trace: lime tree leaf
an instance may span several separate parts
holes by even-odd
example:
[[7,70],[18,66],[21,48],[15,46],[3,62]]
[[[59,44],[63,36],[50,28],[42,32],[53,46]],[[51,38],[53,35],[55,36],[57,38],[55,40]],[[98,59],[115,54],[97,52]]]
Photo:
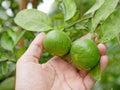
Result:
[[1,46],[6,50],[13,51],[13,47],[14,43],[10,36],[9,36],[7,32],[3,34],[0,41]]
[[8,65],[6,61],[2,62],[0,62],[0,81],[6,74],[7,76],[8,70]]
[[15,41],[14,42],[14,47],[24,35],[26,31],[24,30],[22,31],[18,34],[16,33],[17,36]]
[[80,12],[81,11],[77,10],[74,16],[75,17],[73,17],[67,21],[69,23],[77,21],[80,17]]
[[7,76],[13,75],[15,72],[16,67],[16,63],[14,62],[9,61],[7,62],[8,64],[8,69],[9,67],[8,71]]
[[90,71],[90,74],[95,80],[99,81],[101,78],[101,74],[100,63],[99,63]]
[[16,90],[14,89],[15,85],[14,87],[15,81],[14,83],[15,79],[14,77],[9,77],[11,78],[8,78],[1,83],[0,86],[0,90]]
[[92,20],[92,29],[95,30],[97,26],[100,22],[105,20],[115,9],[119,1],[120,0],[105,0],[104,4],[97,10]]
[[70,19],[75,15],[77,7],[75,1],[73,0],[62,0],[61,7],[62,13],[63,11],[65,21],[66,21]]
[[26,31],[24,35],[24,39],[25,38],[29,40],[34,39],[35,38],[35,34],[34,33],[30,31]]
[[95,12],[97,10],[102,6],[105,0],[97,0],[96,3],[84,14],[87,15],[92,14],[92,16]]
[[7,32],[9,36],[10,36],[13,41],[15,41],[17,37],[16,33],[11,29],[8,29]]
[[20,32],[19,33],[13,30],[9,29],[8,28],[7,32],[9,36],[10,37],[12,37],[10,38],[14,41],[14,45],[16,45],[21,38],[22,38],[26,31],[24,30],[23,30]]
[[15,23],[25,29],[31,31],[40,31],[38,32],[42,31],[46,31],[52,29],[52,22],[50,17],[46,14],[42,12],[35,9],[26,9],[21,11],[16,15],[16,17],[14,19]]
[[102,31],[103,37],[98,41],[103,43],[106,42],[107,42],[116,37],[120,32],[120,19],[119,21],[120,15],[120,8],[119,8],[106,20],[105,21],[101,26],[100,28]]
[[0,62],[3,61],[4,61],[8,60],[8,56],[7,53],[3,52],[0,52]]

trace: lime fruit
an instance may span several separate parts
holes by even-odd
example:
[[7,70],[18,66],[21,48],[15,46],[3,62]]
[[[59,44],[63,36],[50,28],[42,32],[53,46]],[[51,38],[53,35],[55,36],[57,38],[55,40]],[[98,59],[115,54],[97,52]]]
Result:
[[80,40],[76,40],[75,43],[74,41],[71,47],[70,53],[72,61],[76,66],[78,69],[82,69],[89,70],[91,69],[99,62],[100,54],[96,44],[91,40],[89,39],[78,39]]
[[68,34],[66,34],[62,31],[57,30],[53,30],[48,33],[47,34],[43,42],[44,47],[46,51],[50,53],[52,55],[58,56],[62,56],[68,53],[70,49],[71,45],[71,41],[69,37],[66,35]]

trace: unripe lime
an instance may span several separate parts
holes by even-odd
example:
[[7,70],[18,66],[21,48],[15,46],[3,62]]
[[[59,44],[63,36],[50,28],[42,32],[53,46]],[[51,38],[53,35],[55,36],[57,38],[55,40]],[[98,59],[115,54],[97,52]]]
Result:
[[69,37],[66,35],[68,34],[66,34],[62,31],[56,30],[52,30],[54,31],[50,31],[46,36],[43,42],[44,47],[46,51],[53,55],[60,56],[62,56],[68,53],[70,49],[71,45],[71,41]]
[[73,43],[71,47],[70,54],[73,62],[76,66],[78,69],[82,69],[89,70],[92,68],[99,62],[100,54],[96,44],[91,40],[89,39],[81,39],[83,40],[80,39],[78,40],[77,40],[74,42]]

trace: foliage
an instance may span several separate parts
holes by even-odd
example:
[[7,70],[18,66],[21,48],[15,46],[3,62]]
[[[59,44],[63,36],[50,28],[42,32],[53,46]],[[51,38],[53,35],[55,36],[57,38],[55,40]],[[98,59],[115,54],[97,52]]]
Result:
[[[17,15],[15,19],[15,23],[19,25],[25,29],[29,30],[30,31],[44,31],[52,29],[52,22],[50,17],[44,13],[35,9],[31,9],[33,10],[24,10],[22,11],[18,14]],[[18,17],[20,18],[17,18]]]
[[[0,0],[0,5],[1,3],[0,10],[0,80],[1,84],[0,85],[0,89],[4,87],[6,83],[9,83],[13,81],[13,78],[15,70],[15,66],[16,62],[19,58],[25,51],[29,45],[30,43],[38,32],[45,31],[46,33],[53,29],[63,30],[63,31],[67,33],[73,42],[75,40],[90,32],[99,34],[98,35],[99,44],[101,42],[102,42],[106,43],[108,48],[109,63],[107,68],[106,69],[102,74],[102,76],[101,80],[97,82],[95,86],[94,85],[93,90],[118,90],[120,86],[120,74],[119,70],[120,66],[119,64],[120,60],[119,61],[120,57],[119,32],[119,27],[120,20],[118,19],[120,16],[120,8],[119,0],[56,0],[53,6],[57,6],[56,10],[51,8],[51,13],[47,14],[44,13],[35,9],[26,9],[20,12],[19,11],[18,9],[19,5],[18,0],[8,0],[8,5],[10,3],[6,9],[2,4],[5,0]],[[43,63],[47,61],[51,57],[53,57],[47,52],[45,50],[40,60],[40,63]],[[17,43],[21,40],[22,37],[24,42],[22,47]],[[6,13],[7,10],[11,10],[13,14],[14,15],[10,15]],[[22,31],[18,32],[18,28],[17,24],[22,27]],[[15,24],[13,20],[15,20],[16,24]],[[92,70],[95,72],[96,70],[97,69]],[[98,79],[101,76],[97,76]],[[13,87],[13,85],[10,86]]]

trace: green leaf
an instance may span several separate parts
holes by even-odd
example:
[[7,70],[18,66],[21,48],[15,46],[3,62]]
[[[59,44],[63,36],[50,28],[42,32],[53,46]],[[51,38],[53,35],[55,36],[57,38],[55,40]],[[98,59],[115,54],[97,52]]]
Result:
[[77,21],[80,17],[80,10],[77,10],[74,16],[75,17],[73,17],[66,22],[69,23]]
[[90,71],[90,75],[96,80],[99,81],[101,78],[101,74],[100,63],[97,64],[99,65],[97,65]]
[[27,9],[20,11],[16,16],[14,19],[15,23],[25,29],[31,31],[46,31],[52,29],[52,22],[50,17],[46,14],[42,12],[35,9]]
[[120,32],[120,19],[119,21],[120,15],[120,8],[118,8],[105,22],[101,25],[100,30],[102,30],[103,37],[102,35],[102,37],[99,41],[99,42],[103,42],[101,43],[107,42],[116,37]]
[[16,67],[16,63],[14,62],[10,62],[9,60],[8,65],[9,69],[7,75],[8,76],[13,75],[15,72]]
[[6,61],[2,62],[0,62],[0,81],[6,74],[7,76],[8,70],[8,65]]
[[13,47],[14,43],[12,39],[10,37],[7,32],[3,34],[0,41],[1,46],[6,50],[13,51]]
[[26,31],[24,30],[22,31],[18,34],[16,33],[17,36],[15,41],[14,42],[14,46],[18,43],[21,38],[22,38]]
[[5,61],[9,58],[8,57],[7,53],[3,52],[0,52],[0,63],[1,61]]
[[24,38],[30,40],[32,40],[36,37],[35,36],[34,32],[28,31],[27,30],[24,34]]
[[24,30],[23,30],[19,33],[13,30],[9,29],[8,28],[7,33],[9,37],[10,38],[11,38],[14,44],[13,45],[14,48],[15,46],[23,36],[24,35],[26,31]]
[[11,78],[8,78],[1,83],[0,86],[0,90],[16,90],[14,89],[15,85],[14,87],[15,82],[15,78],[13,77],[9,77]]
[[97,0],[95,4],[83,15],[88,15],[92,14],[92,16],[95,12],[97,10],[102,6],[105,1],[106,0]]
[[70,19],[75,15],[77,7],[75,1],[73,0],[62,0],[61,7],[62,13],[63,11],[65,21],[66,21]]
[[9,38],[10,36],[12,40],[15,41],[17,36],[15,32],[13,30],[9,29],[8,28],[7,32],[9,36]]
[[97,10],[92,20],[92,29],[95,30],[97,26],[100,22],[105,20],[115,9],[119,1],[120,0],[105,0],[104,4]]

